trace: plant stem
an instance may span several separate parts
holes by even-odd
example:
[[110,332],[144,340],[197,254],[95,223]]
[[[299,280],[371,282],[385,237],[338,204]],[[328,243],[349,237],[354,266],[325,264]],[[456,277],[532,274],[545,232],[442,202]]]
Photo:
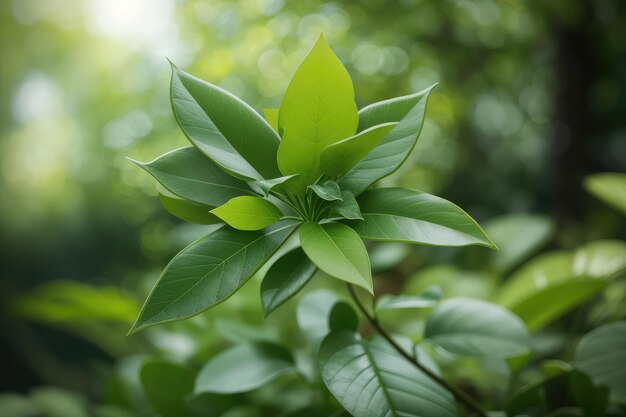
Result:
[[454,385],[448,382],[421,364],[414,353],[408,353],[401,347],[381,325],[377,319],[369,313],[358,298],[352,285],[348,283],[348,288],[351,295],[360,310],[368,321],[381,336],[385,338],[390,345],[401,355],[417,368],[437,383],[445,388],[452,393],[457,400],[465,405],[470,411],[472,415],[477,415],[481,417],[487,417],[486,413],[479,404],[475,401],[466,393]]

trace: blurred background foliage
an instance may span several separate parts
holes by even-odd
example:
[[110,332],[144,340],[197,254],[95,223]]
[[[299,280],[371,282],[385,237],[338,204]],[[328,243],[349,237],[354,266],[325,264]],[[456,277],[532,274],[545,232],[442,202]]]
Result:
[[[457,203],[481,222],[502,250],[494,255],[477,248],[460,250],[392,245],[371,247],[379,293],[419,292],[434,284],[443,287],[445,296],[461,295],[492,298],[503,279],[516,272],[523,261],[542,250],[572,251],[595,239],[625,239],[626,226],[620,213],[584,192],[582,178],[592,172],[626,171],[626,5],[619,0],[537,1],[507,0],[292,1],[282,0],[8,0],[0,3],[0,169],[0,221],[3,373],[0,377],[1,389],[25,393],[35,386],[55,386],[74,390],[99,401],[121,357],[147,353],[199,363],[228,344],[244,340],[283,339],[295,330],[294,302],[263,322],[256,280],[222,306],[187,322],[162,326],[132,337],[124,336],[145,294],[170,256],[208,228],[181,223],[161,209],[153,180],[125,158],[148,160],[187,143],[170,112],[168,58],[187,71],[237,94],[257,109],[278,106],[290,76],[322,30],[353,78],[359,107],[387,98],[412,93],[439,82],[430,100],[424,130],[408,165],[384,181],[437,194]],[[606,293],[593,316],[600,322],[623,315],[624,285]],[[29,394],[40,401],[81,401],[57,397],[42,388]],[[419,322],[405,322],[388,314],[391,328],[419,326]],[[543,345],[558,349],[558,340],[547,338]],[[320,278],[316,286],[333,286],[331,279]]]

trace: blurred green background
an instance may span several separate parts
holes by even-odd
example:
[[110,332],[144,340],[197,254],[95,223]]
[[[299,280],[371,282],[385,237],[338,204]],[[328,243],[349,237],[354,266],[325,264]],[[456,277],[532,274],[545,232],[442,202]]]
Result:
[[[206,357],[226,343],[251,337],[250,333],[288,332],[294,318],[280,311],[263,324],[255,283],[217,309],[185,324],[164,326],[129,338],[123,337],[146,293],[170,257],[207,228],[181,223],[161,209],[153,180],[124,157],[147,161],[187,143],[172,117],[169,100],[169,58],[180,67],[243,98],[256,109],[278,106],[289,78],[322,30],[354,79],[358,107],[390,97],[412,93],[438,82],[429,104],[425,126],[409,164],[384,182],[432,192],[459,204],[481,223],[497,228],[497,216],[530,213],[538,232],[525,226],[501,231],[502,258],[518,250],[525,257],[523,231],[539,239],[536,250],[554,248],[573,249],[591,240],[626,237],[625,218],[585,193],[581,184],[586,173],[626,170],[626,3],[618,0],[557,0],[548,2],[513,0],[371,0],[342,2],[269,0],[5,0],[0,5],[0,240],[2,316],[0,389],[24,393],[37,386],[58,386],[100,401],[113,364],[130,354],[158,351],[173,357]],[[488,260],[484,249],[460,250],[394,246],[378,249],[380,271],[391,271],[376,282],[380,292],[397,292],[411,274],[438,263],[505,274],[516,262]],[[480,278],[481,284],[467,283],[471,295],[484,296],[483,285],[496,285]]]

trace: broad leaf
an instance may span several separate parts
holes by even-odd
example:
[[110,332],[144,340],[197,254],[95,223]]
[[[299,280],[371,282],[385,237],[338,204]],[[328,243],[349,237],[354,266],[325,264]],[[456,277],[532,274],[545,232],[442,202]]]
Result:
[[352,332],[343,331],[330,333],[322,343],[318,357],[319,368],[324,382],[330,391],[349,413],[356,417],[375,417],[392,416],[415,417],[450,417],[457,416],[457,406],[451,393],[446,390],[416,368],[396,351],[380,336],[368,342]]
[[160,186],[159,193],[159,198],[164,208],[171,214],[178,218],[187,222],[199,224],[211,224],[220,223],[221,220],[210,212],[214,207],[201,204],[188,200],[180,198],[171,193]]
[[338,185],[333,181],[328,180],[321,184],[314,184],[309,186],[310,189],[321,198],[328,201],[342,200],[341,192]]
[[320,156],[321,165],[325,173],[335,178],[339,177],[346,173],[365,157],[372,149],[376,147],[398,123],[386,123],[380,125],[374,126],[359,133],[351,137],[332,144],[324,148]]
[[245,392],[256,389],[274,380],[283,374],[295,371],[291,354],[281,346],[270,343],[257,342],[257,343],[239,345],[222,352],[211,359],[200,371],[197,378],[194,391],[196,394],[205,393],[218,393],[225,394]]
[[332,211],[331,215],[335,213],[339,215],[344,218],[351,220],[363,220],[360,208],[352,192],[346,190],[341,192],[341,199],[334,202],[332,206]]
[[437,345],[454,354],[470,356],[489,356],[508,357],[515,356],[528,352],[530,348],[530,338],[525,324],[512,313],[500,306],[485,301],[466,298],[454,298],[443,302],[437,306],[427,320],[424,337]]
[[359,316],[351,305],[344,301],[339,301],[331,309],[328,319],[329,328],[331,332],[334,332],[347,330],[353,332],[358,331],[359,325]]
[[174,114],[183,132],[196,147],[226,171],[244,180],[273,178],[281,176],[276,160],[280,138],[263,118],[247,104],[232,94],[216,86],[201,80],[186,73],[172,65],[171,98]]
[[359,286],[373,294],[371,270],[368,256],[365,246],[355,231],[343,224],[335,223],[317,224],[310,221],[302,225],[300,231],[300,238],[303,250],[307,255],[321,270],[334,277]]
[[334,306],[340,299],[338,295],[330,290],[320,289],[307,294],[301,299],[297,306],[296,313],[296,317],[299,327],[304,335],[309,341],[313,345],[317,347],[324,337],[330,332],[329,321],[329,316]]
[[373,150],[339,181],[342,189],[352,191],[355,195],[359,195],[371,185],[382,178],[387,176],[396,171],[406,160],[416,144],[423,124],[428,97],[434,85],[425,90],[415,94],[383,101],[366,107],[359,111],[359,131],[378,125],[391,122],[399,122]]
[[266,196],[267,196],[275,189],[280,192],[281,190],[281,186],[287,182],[292,181],[298,175],[290,175],[277,178],[265,180],[260,180],[249,182],[250,188],[257,189]]
[[588,175],[584,180],[583,184],[587,191],[600,200],[618,210],[623,214],[626,214],[626,173],[600,173],[596,174]]
[[358,122],[358,117],[352,82],[348,73],[326,42],[322,34],[295,73],[287,89],[279,111],[279,128],[283,133],[278,152],[278,163],[283,175],[300,174],[297,181],[298,185],[292,189],[298,192],[303,192],[306,186],[315,182],[321,176],[320,155],[324,147],[355,134]]
[[610,402],[626,405],[626,385],[624,381],[626,373],[626,321],[619,321],[602,326],[585,335],[579,342],[574,355],[574,364],[576,368],[581,370],[591,377],[594,383],[600,386],[608,386],[610,393]]
[[403,309],[428,308],[435,306],[440,301],[442,296],[442,292],[441,288],[436,286],[430,288],[422,294],[418,295],[400,295],[394,296],[386,295],[381,297],[377,303],[376,307],[376,311]]
[[246,183],[227,174],[214,163],[193,147],[187,147],[172,151],[148,163],[134,162],[153,176],[170,192],[180,197],[202,204],[209,205],[214,207],[223,204],[231,198],[242,195],[251,195],[252,193]]
[[273,129],[275,132],[279,133],[278,121],[279,109],[275,108],[264,108],[263,110],[263,114],[264,118]]
[[240,196],[232,199],[221,206],[211,210],[211,213],[218,217],[228,224],[236,229],[250,231],[260,230],[278,221],[282,216],[281,210],[269,201],[259,197],[251,196]]
[[382,188],[367,191],[358,198],[363,220],[349,223],[363,239],[390,241],[395,241],[430,245],[453,246],[478,245],[494,248],[493,244],[477,223],[470,216],[457,206],[447,200],[419,191],[400,188]]
[[296,224],[291,221],[282,221],[263,231],[251,232],[240,231],[226,227],[221,228],[191,244],[172,259],[159,278],[147,299],[130,333],[133,333],[151,325],[190,317],[224,301],[253,276],[256,272],[279,248],[295,228]]
[[141,370],[141,379],[145,393],[153,406],[160,416],[165,417],[178,417],[182,415],[190,415],[190,411],[187,408],[185,397],[193,391],[195,376],[196,372],[191,368],[171,362],[160,360],[151,360],[146,362]]
[[262,282],[260,291],[264,312],[266,317],[273,311],[300,291],[311,279],[317,270],[317,267],[309,259],[301,248],[296,248],[282,257],[272,265],[266,274]]

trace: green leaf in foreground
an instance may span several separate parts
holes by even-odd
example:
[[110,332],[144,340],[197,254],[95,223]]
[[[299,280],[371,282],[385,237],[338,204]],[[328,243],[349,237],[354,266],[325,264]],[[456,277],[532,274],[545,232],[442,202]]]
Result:
[[581,339],[575,351],[574,362],[575,367],[583,371],[591,377],[595,384],[609,387],[610,402],[625,405],[626,401],[626,385],[624,381],[626,374],[626,321],[620,321],[605,325],[590,332]]
[[359,286],[373,294],[372,277],[368,254],[362,241],[355,231],[343,224],[335,223],[317,224],[310,221],[302,225],[300,231],[300,238],[303,250],[307,255],[321,270],[334,277]]
[[361,132],[351,137],[329,145],[323,150],[320,156],[321,165],[325,173],[333,177],[337,178],[346,173],[365,157],[371,150],[379,144],[382,140],[393,128],[398,123],[385,123],[385,124],[374,126]]
[[311,279],[317,270],[317,267],[309,259],[301,248],[296,248],[282,257],[271,266],[263,279],[260,290],[264,313],[266,317],[273,311],[300,291]]
[[259,180],[247,183],[252,189],[257,189],[266,196],[267,196],[275,189],[280,192],[282,187],[286,183],[293,180],[298,175],[291,175],[265,180]]
[[318,356],[318,363],[323,380],[330,391],[349,413],[356,417],[402,416],[407,417],[457,417],[457,406],[453,397],[450,393],[416,368],[397,352],[381,337],[376,337],[370,341],[363,340],[360,336],[348,331],[330,333],[323,341]]
[[349,191],[346,190],[341,192],[341,199],[334,202],[331,207],[331,216],[337,214],[346,219],[353,220],[362,220],[363,218],[361,213],[360,208],[353,194]]
[[215,393],[226,394],[246,392],[256,389],[274,380],[283,374],[295,371],[293,360],[290,353],[282,347],[272,343],[259,342],[239,345],[222,352],[214,357],[202,368],[197,377],[194,390],[195,394],[208,393]]
[[626,215],[626,173],[600,173],[589,175],[584,179],[583,184],[586,190],[594,196],[605,203],[620,211],[621,213]]
[[240,196],[232,199],[223,205],[212,210],[211,213],[218,217],[231,226],[239,230],[251,231],[260,230],[278,221],[282,216],[281,211],[271,202],[262,198],[253,196]]
[[338,185],[333,181],[328,180],[321,184],[314,184],[309,186],[310,189],[321,198],[328,201],[342,200],[341,192]]
[[372,151],[341,179],[340,184],[342,190],[350,190],[356,195],[360,194],[372,184],[396,171],[406,160],[415,146],[423,125],[428,97],[435,84],[425,90],[415,94],[383,101],[367,106],[359,111],[359,132],[376,125],[391,122],[399,122]]
[[454,354],[472,356],[487,356],[510,357],[526,353],[530,348],[530,338],[525,324],[512,313],[500,306],[485,301],[466,298],[455,298],[444,301],[437,306],[427,320],[424,337],[437,345]]
[[211,224],[220,223],[221,220],[210,212],[214,207],[201,204],[188,200],[180,198],[171,193],[160,186],[159,193],[159,198],[164,208],[171,214],[178,218],[187,222],[199,224]]
[[300,174],[296,182],[298,183],[294,190],[298,192],[304,191],[305,187],[315,182],[321,176],[320,155],[324,147],[355,134],[358,121],[358,117],[352,82],[348,73],[341,62],[329,47],[322,34],[319,39],[296,71],[285,93],[279,112],[279,127],[283,132],[278,152],[278,163],[283,175]]
[[246,183],[227,174],[218,166],[193,147],[186,147],[169,152],[148,163],[134,162],[149,173],[170,192],[182,198],[214,207],[223,204],[231,198],[242,195],[251,195],[252,193]]
[[454,246],[479,245],[494,248],[495,246],[475,221],[459,207],[444,199],[419,191],[401,188],[381,188],[366,191],[357,199],[363,217],[363,221],[350,222],[350,226],[364,239],[387,241],[395,241],[431,245]]
[[246,180],[280,177],[276,159],[280,138],[267,122],[247,104],[232,94],[216,86],[188,74],[172,65],[171,98],[173,112],[183,132],[198,149],[226,171],[239,178]]
[[175,256],[162,273],[147,299],[130,333],[133,333],[154,324],[191,317],[225,300],[253,276],[262,265],[277,251],[297,225],[291,221],[282,221],[263,231],[251,232],[240,231],[226,227],[222,227],[188,246]]

